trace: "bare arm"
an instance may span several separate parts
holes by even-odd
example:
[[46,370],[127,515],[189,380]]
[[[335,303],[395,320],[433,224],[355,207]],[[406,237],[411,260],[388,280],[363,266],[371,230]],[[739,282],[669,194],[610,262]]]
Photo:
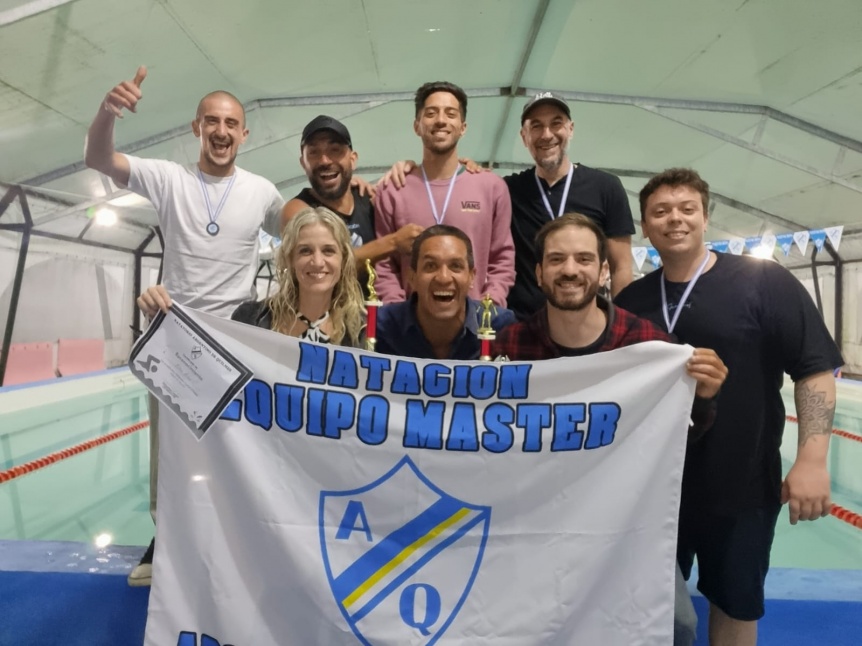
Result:
[[835,380],[832,372],[821,372],[799,381],[795,384],[795,398],[798,422],[798,436],[797,457],[782,486],[782,502],[789,502],[790,521],[793,525],[799,520],[814,520],[828,514],[831,507],[830,492],[830,480],[826,462],[833,422],[836,401]]
[[396,231],[362,245],[354,250],[358,269],[361,273],[365,273],[365,264],[366,258],[374,264],[397,253],[408,255],[411,253],[414,239],[424,230],[420,225],[411,223],[403,226]]
[[608,238],[608,255],[611,277],[611,288],[612,296],[615,296],[633,281],[633,263],[631,247],[631,236],[622,236],[618,237]]
[[301,210],[309,207],[309,205],[303,201],[296,198],[294,198],[286,202],[282,210],[281,221],[281,230],[283,231],[288,222]]
[[114,126],[116,118],[122,118],[123,108],[135,113],[137,103],[142,97],[140,86],[147,74],[146,67],[140,66],[132,81],[123,81],[108,92],[97,113],[89,129],[85,145],[85,161],[86,165],[107,175],[119,186],[128,186],[130,174],[129,160],[123,155],[116,152],[114,145]]
[[[409,255],[412,249],[413,240],[422,232],[423,228],[415,224],[408,224],[395,231],[385,235],[354,249],[357,269],[362,276],[365,272],[365,263],[366,259],[375,264],[379,261],[387,258],[397,252]],[[303,201],[295,198],[287,202],[282,211],[282,231],[289,220],[301,210],[310,206]]]

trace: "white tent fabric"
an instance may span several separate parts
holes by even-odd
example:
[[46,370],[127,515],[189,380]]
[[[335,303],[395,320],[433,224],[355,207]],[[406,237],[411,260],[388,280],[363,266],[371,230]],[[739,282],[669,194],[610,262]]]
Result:
[[[862,5],[856,0],[745,0],[629,2],[622,0],[443,0],[437,2],[373,0],[259,0],[241,6],[219,0],[0,0],[0,183],[26,186],[37,229],[132,250],[147,240],[156,219],[150,206],[82,165],[83,140],[103,94],[144,64],[149,67],[139,111],[117,123],[117,144],[139,155],[194,162],[198,154],[189,124],[200,96],[216,88],[227,89],[245,101],[251,133],[237,163],[274,181],[286,198],[294,195],[306,181],[298,162],[300,130],[321,112],[342,120],[351,131],[362,175],[373,180],[396,159],[419,156],[421,147],[412,130],[412,94],[423,81],[445,79],[462,85],[469,94],[468,129],[458,151],[506,173],[531,161],[518,136],[520,110],[528,95],[539,90],[558,90],[571,101],[576,133],[570,149],[573,159],[620,174],[637,215],[636,193],[650,174],[675,165],[695,166],[710,183],[717,197],[708,236],[716,241],[844,225],[839,257],[846,263],[837,282],[826,269],[818,273],[825,315],[834,317],[827,302],[840,286],[844,303],[843,342],[849,363],[862,364],[857,306],[860,282],[854,261],[862,258],[862,123],[857,117],[862,98]],[[91,226],[93,211],[107,204],[119,213],[114,227]],[[809,255],[775,256],[810,281]],[[0,291],[8,288],[15,255],[0,250]],[[6,249],[17,247],[15,235],[0,231]],[[0,218],[0,224],[17,221],[14,206]],[[144,251],[159,253],[159,239],[154,236]]]

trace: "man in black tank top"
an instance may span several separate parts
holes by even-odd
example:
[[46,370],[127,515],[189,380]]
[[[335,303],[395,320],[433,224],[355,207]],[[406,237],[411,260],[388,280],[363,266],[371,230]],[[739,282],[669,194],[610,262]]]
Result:
[[302,133],[300,162],[312,187],[304,189],[286,204],[282,217],[282,228],[298,211],[308,207],[326,207],[342,218],[350,233],[360,279],[364,283],[366,258],[374,264],[396,252],[410,253],[414,239],[423,229],[417,225],[407,225],[390,235],[380,239],[375,237],[374,210],[370,196],[361,194],[359,189],[350,185],[359,155],[353,150],[350,134],[342,123],[331,117],[320,115],[307,124]]

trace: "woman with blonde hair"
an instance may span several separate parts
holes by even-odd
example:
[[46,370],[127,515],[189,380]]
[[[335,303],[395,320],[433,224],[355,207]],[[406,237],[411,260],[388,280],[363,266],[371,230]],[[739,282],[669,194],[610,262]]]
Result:
[[341,219],[326,207],[301,209],[285,226],[277,258],[278,291],[266,300],[243,303],[230,317],[234,320],[309,340],[357,347],[361,345],[362,330],[365,322],[362,293],[358,283],[349,232]]
[[[362,346],[365,317],[362,294],[358,281],[349,232],[341,219],[327,208],[320,207],[302,209],[285,226],[277,258],[278,292],[262,301],[250,301],[239,305],[231,316],[233,320],[313,341],[356,347]],[[161,284],[147,289],[138,300],[139,307],[151,319],[159,309],[166,311],[171,305],[170,296]]]

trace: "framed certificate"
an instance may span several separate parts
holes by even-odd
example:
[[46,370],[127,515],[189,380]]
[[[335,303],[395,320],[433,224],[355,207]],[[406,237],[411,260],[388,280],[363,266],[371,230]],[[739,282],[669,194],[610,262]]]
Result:
[[187,315],[180,306],[173,304],[167,314],[159,312],[146,331],[133,347],[128,364],[132,373],[145,384],[149,391],[178,416],[199,439],[252,377],[252,372]]

